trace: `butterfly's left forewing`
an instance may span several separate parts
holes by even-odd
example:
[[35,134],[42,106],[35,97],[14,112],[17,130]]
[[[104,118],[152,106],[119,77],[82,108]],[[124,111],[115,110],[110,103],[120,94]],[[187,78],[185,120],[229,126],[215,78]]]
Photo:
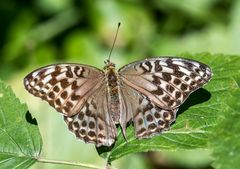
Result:
[[100,70],[96,68],[84,65],[76,64],[55,64],[57,65],[52,65],[44,67],[34,71],[25,77],[24,81],[24,85],[27,90],[32,94],[36,96],[41,98],[46,101],[59,112],[60,112],[67,116],[71,116],[77,113],[81,108],[84,104],[89,96],[97,90],[101,84],[104,77],[104,73]]

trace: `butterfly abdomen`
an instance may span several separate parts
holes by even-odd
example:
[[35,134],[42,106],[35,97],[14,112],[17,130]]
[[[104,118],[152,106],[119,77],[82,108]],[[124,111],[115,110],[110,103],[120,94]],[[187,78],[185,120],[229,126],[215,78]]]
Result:
[[107,82],[108,94],[108,98],[109,102],[108,106],[112,118],[115,123],[119,123],[120,116],[119,97],[119,90],[118,77],[116,71],[114,70],[116,69],[111,67],[106,70]]

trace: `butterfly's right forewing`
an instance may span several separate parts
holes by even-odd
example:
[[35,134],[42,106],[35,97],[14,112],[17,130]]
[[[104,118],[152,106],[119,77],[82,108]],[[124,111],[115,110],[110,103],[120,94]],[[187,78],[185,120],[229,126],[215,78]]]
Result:
[[161,108],[168,110],[174,109],[180,106],[192,92],[196,90],[201,87],[208,82],[211,78],[212,73],[210,68],[206,65],[196,61],[186,59],[178,58],[152,58],[150,59],[144,60],[132,63],[125,66],[119,70],[119,74],[121,75],[121,79],[128,85],[146,96]]
[[57,65],[52,65],[44,67],[34,71],[25,77],[24,82],[25,88],[32,94],[36,96],[41,98],[46,101],[59,112],[63,113],[67,116],[71,116],[79,112],[79,111],[86,101],[88,97],[98,89],[101,84],[104,77],[104,73],[99,69],[84,65],[76,64],[55,64]]

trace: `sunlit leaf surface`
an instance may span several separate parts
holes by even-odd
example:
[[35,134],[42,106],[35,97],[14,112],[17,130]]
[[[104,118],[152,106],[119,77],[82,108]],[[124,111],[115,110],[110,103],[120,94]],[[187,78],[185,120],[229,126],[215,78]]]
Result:
[[[207,53],[192,55],[186,54],[180,57],[191,58],[205,63],[211,67],[214,75],[211,81],[203,88],[191,94],[191,95],[187,100],[179,109],[176,122],[172,125],[170,130],[159,136],[156,136],[150,139],[137,140],[134,135],[134,130],[132,126],[128,126],[127,134],[128,132],[127,143],[123,138],[121,134],[119,134],[116,144],[110,149],[106,149],[104,148],[98,149],[99,154],[105,158],[110,162],[130,153],[139,152],[153,151],[170,150],[185,149],[208,148],[208,140],[214,131],[215,132],[214,128],[218,123],[219,116],[223,113],[229,113],[229,108],[224,103],[229,91],[239,88],[239,87],[234,77],[239,75],[240,71],[239,66],[240,62],[240,58],[236,56],[211,55]],[[229,67],[230,63],[232,67]]]
[[33,119],[31,115],[28,111],[26,104],[21,104],[18,98],[17,99],[10,87],[7,87],[4,83],[0,81],[0,169],[20,168],[19,169],[27,168],[35,163],[41,151],[42,143],[41,137],[38,129],[36,119]]

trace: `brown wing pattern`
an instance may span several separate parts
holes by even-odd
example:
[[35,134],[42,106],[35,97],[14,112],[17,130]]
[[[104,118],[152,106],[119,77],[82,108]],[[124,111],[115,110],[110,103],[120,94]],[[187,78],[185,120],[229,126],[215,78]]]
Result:
[[41,98],[46,101],[59,112],[63,113],[67,116],[71,116],[79,112],[79,110],[83,105],[87,99],[100,85],[104,77],[104,73],[102,71],[92,67],[83,65],[75,64],[55,64],[57,65],[52,65],[44,67],[34,71],[28,75],[24,79],[24,84],[26,89],[32,94],[36,96]]
[[111,146],[115,141],[117,133],[116,127],[110,115],[108,107],[107,108],[108,103],[106,86],[104,83],[96,92],[87,99],[86,103],[81,109],[78,113],[73,116],[69,117],[65,116],[64,119],[68,126],[70,131],[74,132],[76,136],[77,137],[83,140],[88,143],[92,143],[96,144],[97,147],[102,146]]
[[169,129],[170,125],[173,121],[175,121],[177,109],[171,110],[165,110],[160,108],[155,104],[149,100],[149,98],[138,91],[130,87],[123,83],[121,88],[122,90],[122,96],[121,94],[123,105],[123,110],[120,116],[120,123],[123,129],[124,130],[126,126],[126,121],[130,121],[131,118],[133,122],[135,129],[135,134],[138,139],[145,138],[151,137],[155,135],[157,135],[164,131]]
[[152,58],[146,60],[135,62],[131,64],[125,66],[119,70],[120,77],[125,83],[143,94],[143,95],[147,96],[149,100],[154,102],[158,106],[163,109],[170,110],[175,109],[181,105],[191,93],[201,87],[209,81],[212,75],[210,68],[204,64],[196,61],[178,58]]

